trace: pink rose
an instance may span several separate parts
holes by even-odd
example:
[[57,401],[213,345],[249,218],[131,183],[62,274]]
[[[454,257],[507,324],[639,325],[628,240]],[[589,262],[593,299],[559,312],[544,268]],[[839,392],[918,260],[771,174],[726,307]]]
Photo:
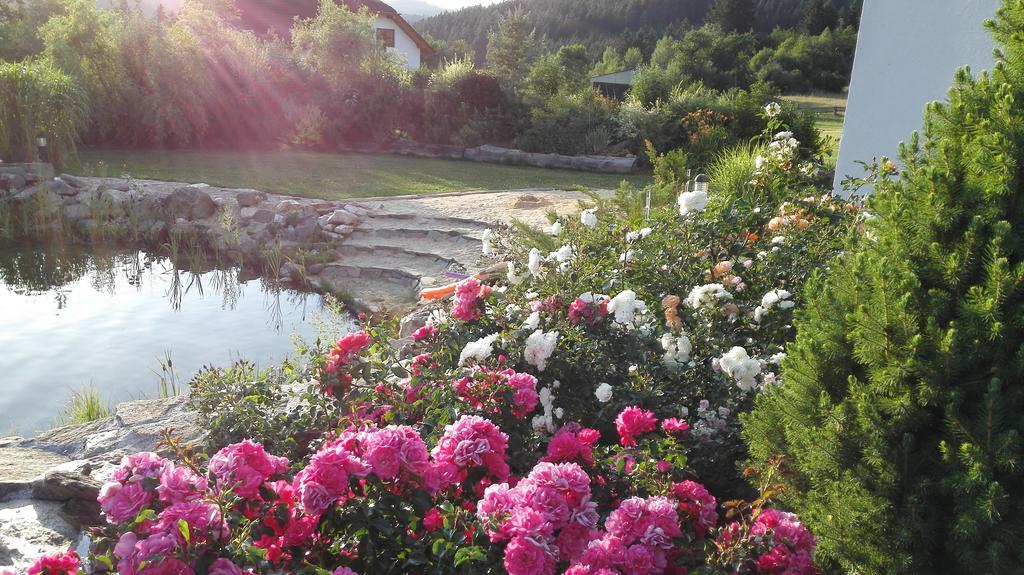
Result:
[[629,547],[626,551],[623,564],[623,569],[627,575],[647,575],[654,572],[654,559],[650,551],[643,545],[636,544]]
[[80,567],[80,561],[76,551],[71,550],[64,553],[47,554],[40,558],[26,571],[27,575],[76,575]]
[[540,547],[530,540],[522,537],[515,537],[507,546],[505,552],[504,565],[509,575],[544,575],[553,571],[554,563],[545,550]]
[[432,508],[426,512],[423,519],[423,526],[429,533],[440,529],[443,525],[443,517],[437,508]]
[[[176,542],[174,537],[167,533],[157,533],[146,539],[141,540],[133,533],[129,532],[123,535],[115,546],[114,553],[120,559],[117,564],[118,575],[194,575],[194,571],[189,567],[173,556],[176,550]],[[164,559],[153,559],[159,555]]]
[[411,334],[412,339],[416,341],[422,341],[429,338],[435,336],[438,332],[437,328],[431,325],[427,325],[418,329]]
[[190,501],[169,506],[160,513],[154,531],[174,534],[178,544],[184,546],[186,542],[179,528],[179,522],[183,521],[189,525],[192,542],[204,540],[209,541],[221,541],[227,538],[229,534],[228,527],[222,516],[220,509],[217,505],[204,501]]
[[674,436],[685,437],[688,433],[690,426],[686,421],[676,418],[662,420],[661,426],[663,431],[668,434]]
[[306,482],[297,484],[296,489],[299,505],[303,511],[310,515],[319,516],[336,501],[339,497],[338,495],[332,495],[324,485],[313,482]]
[[560,559],[572,562],[579,558],[587,547],[591,540],[595,539],[598,535],[597,531],[583,526],[578,523],[573,523],[559,531],[557,538],[557,544],[559,548],[559,555]]
[[390,480],[395,478],[398,474],[400,470],[400,453],[396,446],[388,445],[377,445],[366,452],[365,457],[366,461],[372,468],[374,473],[383,480]]
[[170,462],[153,452],[140,452],[123,457],[120,466],[113,474],[110,479],[112,481],[122,482],[122,483],[149,477],[156,477],[160,476],[166,467],[170,466]]
[[206,479],[198,475],[186,467],[175,467],[168,466],[162,473],[160,477],[160,484],[157,489],[161,501],[168,504],[175,504],[200,499],[207,486]]
[[248,440],[224,447],[210,459],[208,469],[217,479],[217,486],[221,489],[232,488],[235,494],[246,499],[256,499],[259,495],[259,487],[272,476],[288,470],[288,460],[282,457],[278,457],[267,454],[262,445]]
[[224,558],[217,558],[210,566],[208,575],[243,575],[248,572],[243,572],[243,570],[229,560]]
[[643,410],[637,407],[627,407],[616,417],[616,428],[620,436],[620,444],[625,447],[636,446],[635,438],[641,435],[652,431],[655,429],[657,421],[652,412]]
[[104,514],[110,523],[119,524],[133,519],[153,500],[153,493],[144,488],[140,480],[126,484],[122,484],[118,482],[109,482],[103,485],[97,499]]

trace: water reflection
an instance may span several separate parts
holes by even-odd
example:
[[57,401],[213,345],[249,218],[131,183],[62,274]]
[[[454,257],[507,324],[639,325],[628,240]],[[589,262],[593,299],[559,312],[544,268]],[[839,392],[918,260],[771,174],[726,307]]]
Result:
[[175,369],[185,383],[204,365],[227,365],[233,358],[242,357],[264,364],[277,363],[292,350],[292,332],[311,339],[317,333],[314,319],[324,307],[320,295],[294,291],[271,281],[243,276],[237,268],[184,268],[163,256],[136,250],[94,250],[65,246],[24,246],[0,245],[0,391],[0,436],[12,432],[25,433],[49,427],[69,396],[91,382],[110,403],[158,394],[160,359],[173,354]]

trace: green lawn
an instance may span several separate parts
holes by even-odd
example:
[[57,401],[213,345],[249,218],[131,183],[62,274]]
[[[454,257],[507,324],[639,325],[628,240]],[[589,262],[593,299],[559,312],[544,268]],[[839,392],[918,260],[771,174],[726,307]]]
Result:
[[616,188],[623,179],[642,186],[651,180],[649,175],[614,175],[457,161],[411,158],[386,155],[340,154],[284,151],[260,152],[81,150],[77,174],[97,176],[116,176],[127,174],[137,178],[195,183],[203,182],[214,186],[252,188],[274,193],[330,199],[483,190],[501,190],[531,188],[568,188],[579,185],[595,188]]
[[812,94],[783,96],[783,99],[795,103],[802,108],[809,109],[814,112],[817,118],[816,124],[822,135],[833,138],[833,145],[834,151],[838,149],[838,143],[842,136],[847,98],[847,94],[837,93],[814,93]]

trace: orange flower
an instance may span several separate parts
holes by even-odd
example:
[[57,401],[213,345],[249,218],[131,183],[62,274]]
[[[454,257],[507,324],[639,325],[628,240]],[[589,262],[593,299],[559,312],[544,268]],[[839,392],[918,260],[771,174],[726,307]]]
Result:
[[677,330],[682,328],[682,321],[679,317],[677,308],[681,300],[678,296],[672,295],[671,294],[664,297],[662,301],[662,304],[664,308],[665,326],[673,330]]

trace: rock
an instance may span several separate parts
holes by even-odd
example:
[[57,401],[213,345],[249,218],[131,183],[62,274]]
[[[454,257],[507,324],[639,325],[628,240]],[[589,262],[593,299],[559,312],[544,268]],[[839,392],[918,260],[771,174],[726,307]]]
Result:
[[65,219],[75,221],[85,219],[91,215],[89,209],[86,205],[79,203],[71,205],[64,208],[63,213]]
[[26,178],[28,173],[25,167],[21,166],[8,166],[0,165],[0,174],[9,174],[21,176],[22,178]]
[[216,206],[211,196],[193,185],[179,188],[175,190],[163,200],[163,208],[167,217],[172,221],[179,218],[191,220],[203,219],[213,216],[216,212]]
[[60,178],[57,178],[52,181],[47,183],[47,187],[50,192],[63,196],[74,196],[79,194],[80,189],[76,187],[73,187]]
[[541,206],[544,202],[542,199],[530,194],[524,194],[517,198],[513,206],[515,208],[535,208]]
[[252,215],[252,221],[258,223],[264,224],[268,224],[274,221],[276,215],[273,211],[265,209],[257,209]]
[[318,201],[311,204],[318,214],[323,215],[328,214],[333,211],[336,207],[336,203],[329,201]]
[[321,273],[324,269],[324,264],[320,263],[311,263],[306,266],[306,271],[308,275],[317,275]]
[[207,432],[198,425],[197,415],[186,408],[188,398],[179,396],[165,399],[131,401],[119,404],[111,417],[83,424],[67,426],[41,433],[34,438],[22,442],[21,447],[41,449],[75,459],[88,459],[101,456],[106,460],[119,460],[122,454],[153,450],[162,439],[161,430],[172,428],[188,444],[198,444]]
[[235,198],[239,206],[243,207],[250,207],[255,206],[265,201],[267,197],[266,193],[254,190],[243,190],[236,193]]
[[79,499],[89,501],[95,501],[99,493],[101,482],[87,475],[68,471],[52,470],[35,479],[32,483],[32,497],[37,500],[66,501],[72,499]]
[[79,535],[78,530],[61,516],[62,504],[55,502],[20,499],[0,504],[0,565],[12,565],[16,568],[23,569],[27,567],[36,559],[45,554],[65,551],[72,547]]
[[12,197],[14,200],[22,202],[30,200],[37,194],[38,188],[34,186],[30,186],[13,195]]
[[277,204],[277,211],[281,213],[289,213],[293,211],[298,211],[302,209],[303,205],[299,202],[295,200],[283,200]]
[[106,188],[119,191],[126,192],[130,191],[131,187],[129,182],[126,180],[111,180],[113,181],[108,181],[103,184]]
[[95,201],[104,202],[113,207],[122,207],[132,202],[136,195],[129,189],[123,190],[118,187],[103,184],[98,189],[98,194]]
[[69,461],[68,457],[39,449],[19,447],[20,442],[13,445],[0,448],[0,501],[18,491],[27,489],[31,486],[34,479],[43,475],[47,470]]
[[58,177],[63,181],[69,185],[76,188],[83,188],[87,187],[86,182],[80,178],[69,174],[63,173]]
[[359,217],[343,209],[340,209],[333,212],[328,219],[328,223],[338,225],[336,224],[355,225],[359,223]]
[[0,173],[0,190],[7,191],[16,191],[25,187],[27,182],[25,176],[17,173]]
[[327,214],[319,217],[317,221],[319,226],[323,229],[329,229],[333,230],[334,225],[329,222],[331,215]]
[[105,522],[98,502],[94,500],[72,499],[64,503],[59,512],[59,516],[72,526],[79,529],[102,526]]
[[369,211],[357,205],[353,204],[346,204],[343,209],[361,218],[369,215]]
[[413,332],[426,325],[428,319],[432,310],[428,307],[424,306],[417,309],[405,316],[400,321],[399,338],[405,338],[410,337]]
[[354,231],[354,227],[350,225],[339,225],[333,228],[334,233],[344,236],[346,236],[350,234]]

